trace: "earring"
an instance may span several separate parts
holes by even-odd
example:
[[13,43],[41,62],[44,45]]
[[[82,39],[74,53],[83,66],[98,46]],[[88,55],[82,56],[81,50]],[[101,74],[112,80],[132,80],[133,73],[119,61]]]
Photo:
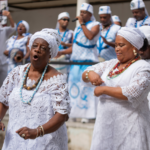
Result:
[[136,57],[137,53],[135,49],[134,48],[133,52]]

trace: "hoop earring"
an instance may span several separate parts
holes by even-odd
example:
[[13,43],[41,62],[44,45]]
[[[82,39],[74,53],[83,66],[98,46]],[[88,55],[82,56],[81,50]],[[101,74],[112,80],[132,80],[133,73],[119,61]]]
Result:
[[137,53],[135,49],[134,48],[133,52],[136,57],[137,55]]

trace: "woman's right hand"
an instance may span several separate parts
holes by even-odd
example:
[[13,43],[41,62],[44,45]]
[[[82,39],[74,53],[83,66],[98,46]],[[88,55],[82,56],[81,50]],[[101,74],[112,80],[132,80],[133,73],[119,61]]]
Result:
[[0,130],[5,131],[5,126],[1,121],[0,124]]
[[92,84],[96,86],[100,86],[103,82],[104,84],[104,82],[99,75],[95,72],[94,71],[90,71],[88,74],[89,80],[91,83]]

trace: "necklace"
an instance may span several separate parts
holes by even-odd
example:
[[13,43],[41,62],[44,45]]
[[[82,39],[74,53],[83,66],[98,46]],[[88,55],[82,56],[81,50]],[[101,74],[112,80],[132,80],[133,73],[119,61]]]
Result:
[[[143,26],[144,23],[148,17],[147,15],[143,20],[141,24],[139,25],[140,27]],[[137,28],[137,19],[135,23],[135,28]]]
[[24,75],[23,81],[20,89],[20,96],[21,100],[23,103],[31,105],[31,102],[34,96],[42,82],[46,71],[48,66],[48,64],[47,64],[44,70],[40,79],[41,80],[38,79],[39,82],[38,83],[35,90],[34,90],[33,94],[30,98],[29,101],[24,101],[22,95],[22,88],[23,90],[25,80],[27,77],[28,72],[31,65],[28,66]]
[[133,60],[120,70],[118,70],[119,65],[120,67],[120,62],[117,63],[111,70],[107,76],[108,81],[109,80],[118,76],[126,70],[129,66],[135,62],[140,59],[140,56],[138,56]]

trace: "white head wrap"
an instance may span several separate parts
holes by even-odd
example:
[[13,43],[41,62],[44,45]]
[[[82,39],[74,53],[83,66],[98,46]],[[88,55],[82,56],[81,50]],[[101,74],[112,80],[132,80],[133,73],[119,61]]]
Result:
[[145,8],[145,13],[148,17],[149,15],[147,9],[145,7],[145,2],[144,4],[143,0],[132,0],[130,4],[130,9],[133,10],[143,8]]
[[59,35],[57,30],[45,28],[45,29],[42,30],[37,32],[34,34],[32,36],[29,42],[29,45],[28,46],[31,51],[31,49],[32,45],[35,40],[35,39],[40,38],[44,39],[49,45],[51,58],[53,58],[57,56],[58,50],[59,44],[60,46],[61,39],[60,35]]
[[129,42],[135,47],[139,50],[143,47],[145,36],[138,28],[131,28],[127,27],[123,27],[118,31],[117,35],[121,36],[127,40]]
[[81,7],[80,8],[80,12],[82,10],[90,12],[92,14],[91,19],[91,21],[96,21],[96,20],[93,14],[93,6],[87,3],[82,3]]
[[21,22],[25,27],[26,29],[26,33],[30,32],[29,31],[29,25],[25,20],[21,20],[17,25],[17,28]]
[[149,46],[150,44],[150,26],[142,26],[139,28],[142,33],[144,33],[144,34],[148,41]]
[[70,16],[68,12],[63,12],[58,15],[58,19],[56,20],[59,20],[64,17],[68,17],[70,20]]
[[99,13],[98,11],[99,16],[101,14],[111,14],[111,10],[109,6],[102,6],[100,7],[99,8]]
[[114,22],[121,22],[120,18],[117,16],[116,15],[112,16],[113,23]]

